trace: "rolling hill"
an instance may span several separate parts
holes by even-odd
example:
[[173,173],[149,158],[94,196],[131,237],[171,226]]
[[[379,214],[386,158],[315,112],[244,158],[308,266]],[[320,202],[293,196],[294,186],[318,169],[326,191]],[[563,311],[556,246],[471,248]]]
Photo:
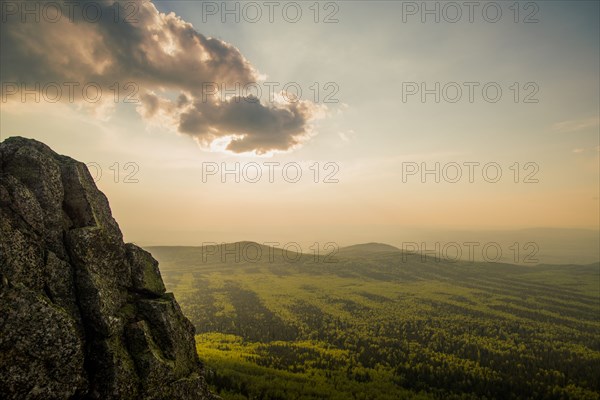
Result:
[[184,312],[196,327],[199,354],[213,373],[208,375],[214,390],[225,399],[388,399],[414,398],[467,399],[599,399],[600,386],[597,372],[600,368],[599,265],[547,265],[525,266],[497,263],[435,261],[382,244],[372,243],[341,248],[335,256],[293,253],[249,241],[209,247],[152,247],[147,249],[160,261],[161,272],[168,290],[173,291]]

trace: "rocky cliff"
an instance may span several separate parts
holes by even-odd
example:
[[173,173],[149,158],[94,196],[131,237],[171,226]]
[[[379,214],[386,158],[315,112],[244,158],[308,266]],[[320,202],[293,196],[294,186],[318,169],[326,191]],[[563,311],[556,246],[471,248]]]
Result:
[[57,154],[44,144],[33,140],[14,137],[0,143],[0,391],[2,399],[169,399],[210,399],[195,348],[193,326],[183,315],[172,294],[166,293],[156,260],[147,252],[132,244],[124,244],[119,226],[113,218],[107,199],[97,188],[85,165],[68,157]]

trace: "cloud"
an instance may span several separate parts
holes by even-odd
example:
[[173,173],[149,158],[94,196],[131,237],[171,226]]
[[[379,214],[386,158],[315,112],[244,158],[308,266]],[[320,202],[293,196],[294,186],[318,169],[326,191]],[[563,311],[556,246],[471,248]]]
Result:
[[553,125],[554,130],[565,133],[572,132],[576,132],[584,130],[593,129],[597,130],[600,125],[600,120],[597,116],[593,117],[575,120],[571,120],[559,122]]
[[594,146],[596,147],[588,148],[576,148],[571,151],[576,154],[581,154],[589,152],[595,153],[593,152],[600,152],[600,146]]
[[[9,100],[21,100],[22,87],[48,93],[48,84],[56,83],[62,90],[61,101],[91,102],[82,88],[93,82],[92,92],[99,86],[103,96],[94,104],[99,107],[108,102],[123,101],[127,95],[136,95],[139,102],[137,110],[143,118],[190,136],[207,149],[216,141],[227,143],[225,149],[236,153],[253,152],[260,154],[273,151],[287,151],[303,143],[313,134],[312,122],[323,115],[322,108],[309,101],[265,101],[242,94],[224,99],[218,95],[206,96],[207,83],[226,88],[251,84],[263,78],[256,68],[233,46],[218,39],[208,37],[196,31],[193,26],[172,13],[160,13],[150,1],[135,2],[138,6],[130,20],[124,20],[131,12],[131,1],[95,0],[84,0],[78,3],[83,10],[88,2],[101,9],[101,16],[95,23],[85,19],[75,11],[72,19],[64,17],[70,15],[63,2],[54,2],[62,7],[63,17],[56,23],[44,19],[22,23],[20,14],[2,16],[7,19],[1,23],[2,71],[2,95]],[[115,22],[115,9],[120,9],[118,22]]]
[[338,132],[338,136],[345,142],[348,142],[354,139],[356,135],[355,131],[351,129],[345,132],[342,131]]
[[194,137],[201,143],[212,142],[213,137],[221,137],[231,135],[232,139],[225,149],[238,153],[255,151],[259,154],[271,151],[282,151],[296,147],[310,136],[310,132],[307,128],[307,121],[318,115],[318,107],[308,101],[300,101],[293,103],[275,103],[271,106],[266,106],[257,101],[252,101],[236,96],[226,101],[205,103],[197,102],[181,115],[179,130]]

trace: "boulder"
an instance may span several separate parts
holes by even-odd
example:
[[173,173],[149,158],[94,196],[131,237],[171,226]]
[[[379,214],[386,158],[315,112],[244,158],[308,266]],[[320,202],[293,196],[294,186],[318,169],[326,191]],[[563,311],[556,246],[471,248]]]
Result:
[[195,350],[193,326],[182,313],[173,295],[166,292],[157,261],[146,251],[133,244],[125,244],[119,226],[112,216],[108,200],[97,188],[85,164],[56,153],[41,142],[12,136],[0,144],[0,391],[2,398],[19,400],[80,399],[183,400],[216,398],[208,391],[203,375],[203,369]]

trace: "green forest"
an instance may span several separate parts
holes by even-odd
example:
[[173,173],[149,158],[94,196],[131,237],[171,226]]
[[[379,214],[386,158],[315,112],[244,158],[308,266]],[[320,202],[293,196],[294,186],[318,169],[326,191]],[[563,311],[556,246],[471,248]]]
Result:
[[215,392],[225,399],[555,399],[600,399],[600,328],[599,265],[550,265],[522,266],[494,263],[423,260],[419,254],[407,254],[389,246],[370,244],[342,248],[334,257],[307,254],[290,256],[281,251],[249,242],[235,243],[238,255],[223,247],[153,247],[149,249],[158,260],[168,290],[173,291],[183,311],[196,327],[198,352],[207,372],[207,379]]

